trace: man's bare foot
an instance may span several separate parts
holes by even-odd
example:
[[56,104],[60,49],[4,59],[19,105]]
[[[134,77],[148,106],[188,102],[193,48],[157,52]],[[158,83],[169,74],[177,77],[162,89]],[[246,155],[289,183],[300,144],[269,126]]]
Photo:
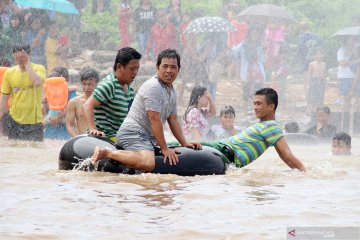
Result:
[[105,148],[96,147],[94,153],[92,157],[92,163],[95,164],[96,164],[96,162],[105,158],[106,158],[108,153],[109,149]]

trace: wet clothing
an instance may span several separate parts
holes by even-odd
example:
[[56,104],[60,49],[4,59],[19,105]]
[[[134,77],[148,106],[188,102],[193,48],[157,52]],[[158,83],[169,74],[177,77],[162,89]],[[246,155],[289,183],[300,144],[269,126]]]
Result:
[[[155,141],[152,131],[149,119],[147,115],[148,111],[156,112],[160,113],[160,118],[162,123],[165,123],[170,116],[177,113],[176,108],[176,94],[173,87],[169,88],[164,84],[161,81],[156,75],[142,84],[136,96],[129,112],[126,118],[120,128],[117,134],[117,145],[126,149],[126,141],[134,135],[140,135],[144,137],[137,139],[138,144],[141,148],[136,150],[147,150],[140,146],[143,144],[152,144],[151,141]],[[143,139],[147,139],[147,143],[143,143]],[[126,131],[128,135],[121,135]],[[132,134],[129,134],[128,131],[132,131]]]
[[305,133],[316,136],[321,140],[325,140],[329,141],[335,136],[336,132],[336,127],[330,124],[328,124],[328,125],[320,129],[319,132],[316,130],[317,126],[316,125],[312,127],[305,131]]
[[190,131],[193,127],[194,128],[198,129],[202,139],[206,139],[209,129],[209,125],[208,121],[202,111],[197,108],[193,107],[189,111],[186,116],[186,118],[183,125],[183,129],[184,135],[187,141],[194,140],[195,140]]
[[43,141],[44,137],[44,127],[42,123],[30,124],[20,124],[15,121],[11,116],[7,114],[4,118],[4,124],[3,122],[4,131],[8,137],[9,139],[13,139],[29,141]]
[[[43,84],[35,87],[29,78],[29,74],[25,71],[21,72],[18,66],[10,68],[5,72],[1,88],[1,93],[5,95],[11,95],[11,101],[10,110],[9,112],[11,116],[17,123],[22,124],[33,124],[42,123],[43,118],[42,109],[42,96]],[[36,64],[31,64],[33,69],[40,77],[43,81],[45,79],[46,73],[44,66]]]
[[94,116],[97,129],[105,133],[108,138],[111,138],[115,136],[120,127],[128,113],[132,102],[134,99],[135,94],[134,90],[131,85],[128,85],[128,90],[129,91],[125,92],[118,80],[113,73],[107,75],[103,80],[99,82],[92,94],[95,99],[102,105],[95,107],[94,112]]
[[226,146],[231,149],[234,153],[233,159],[229,159],[230,161],[235,163],[236,167],[243,167],[247,165],[252,162],[265,152],[266,149],[272,146],[275,146],[278,141],[284,136],[283,132],[278,122],[273,120],[256,123],[249,127],[238,134],[223,140],[208,142],[201,143],[202,145],[212,147],[220,151],[226,155],[229,150],[223,147]]

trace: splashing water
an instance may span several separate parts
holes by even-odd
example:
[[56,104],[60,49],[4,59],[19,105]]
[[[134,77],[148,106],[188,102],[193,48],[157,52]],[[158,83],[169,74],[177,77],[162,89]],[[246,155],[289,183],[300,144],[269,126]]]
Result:
[[75,157],[78,161],[79,162],[75,164],[73,170],[79,171],[77,170],[86,171],[90,171],[97,170],[98,164],[97,164],[94,166],[92,162],[92,158],[91,157],[84,159],[82,159]]

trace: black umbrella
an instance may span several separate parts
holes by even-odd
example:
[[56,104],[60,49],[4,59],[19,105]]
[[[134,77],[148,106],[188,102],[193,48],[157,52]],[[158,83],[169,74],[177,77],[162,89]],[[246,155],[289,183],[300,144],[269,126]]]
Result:
[[236,31],[236,30],[229,21],[221,17],[199,17],[201,18],[197,18],[190,22],[184,32],[187,33],[196,33],[223,32],[227,32]]

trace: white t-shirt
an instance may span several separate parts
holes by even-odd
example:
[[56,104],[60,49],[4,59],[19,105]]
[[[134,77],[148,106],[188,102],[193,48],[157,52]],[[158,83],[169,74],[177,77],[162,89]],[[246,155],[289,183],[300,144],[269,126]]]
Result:
[[[350,67],[346,66],[348,67],[340,66],[339,64],[337,74],[338,79],[339,78],[354,78],[355,76],[354,72],[352,71]],[[351,52],[350,55],[346,53],[346,51],[344,47],[340,47],[337,52],[337,60],[338,62],[343,61],[349,61],[351,57]]]

